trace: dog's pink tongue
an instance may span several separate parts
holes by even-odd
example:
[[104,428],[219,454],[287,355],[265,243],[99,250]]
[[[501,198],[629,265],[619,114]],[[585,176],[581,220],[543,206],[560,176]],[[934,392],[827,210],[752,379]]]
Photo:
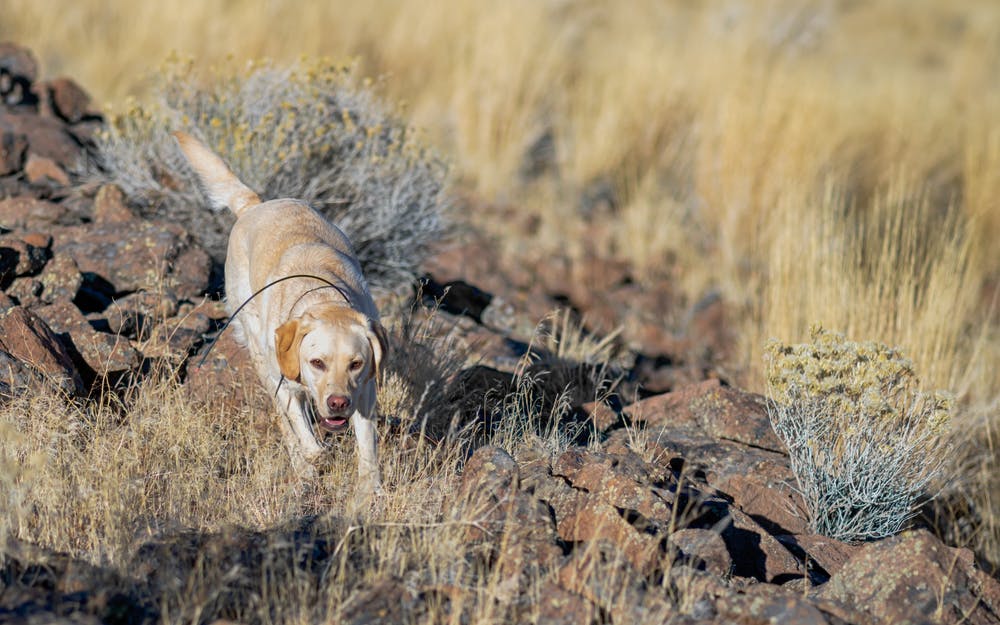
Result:
[[337,431],[342,429],[346,426],[347,420],[346,418],[323,418],[320,423],[326,429],[330,431]]

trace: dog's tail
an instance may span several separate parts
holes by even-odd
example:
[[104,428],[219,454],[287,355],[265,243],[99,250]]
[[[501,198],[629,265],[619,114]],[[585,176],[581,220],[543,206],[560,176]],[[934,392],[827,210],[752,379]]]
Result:
[[214,208],[229,207],[238,217],[249,208],[261,202],[259,196],[236,177],[221,158],[192,136],[180,131],[173,133],[183,153],[200,180]]

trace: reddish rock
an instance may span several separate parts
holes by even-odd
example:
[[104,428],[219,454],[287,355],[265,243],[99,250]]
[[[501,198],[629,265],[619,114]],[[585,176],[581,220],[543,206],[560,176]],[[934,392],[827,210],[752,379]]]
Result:
[[98,224],[128,222],[136,219],[136,214],[127,206],[123,192],[117,185],[105,184],[99,188],[94,199],[93,210],[93,220]]
[[90,113],[90,97],[84,89],[71,79],[62,77],[49,81],[41,86],[41,90],[54,113],[64,120],[70,123],[77,123]]
[[763,625],[773,623],[793,623],[797,625],[828,625],[831,621],[822,611],[800,594],[780,591],[770,586],[762,584],[749,587],[744,593],[729,593],[721,595],[715,602],[715,608],[721,622],[751,625]]
[[413,592],[403,583],[394,579],[387,579],[368,584],[358,592],[354,593],[338,610],[338,617],[333,621],[345,625],[368,625],[372,623],[382,623],[391,624],[409,622],[426,609],[426,605],[420,600],[418,593]]
[[766,471],[743,473],[732,473],[713,479],[715,476],[710,477],[709,482],[712,486],[732,499],[735,505],[766,527],[771,533],[786,534],[807,534],[807,520],[804,503],[799,493],[795,491],[784,467],[774,476],[768,475]]
[[575,488],[595,495],[619,509],[634,511],[642,515],[647,523],[652,522],[664,527],[669,524],[672,517],[672,507],[652,491],[650,485],[655,482],[662,482],[666,477],[662,473],[653,478],[640,459],[631,452],[626,450],[627,456],[613,456],[600,452],[571,448],[556,460],[552,468],[553,475],[566,478]]
[[0,127],[6,127],[16,133],[25,135],[28,142],[27,156],[34,155],[50,159],[62,169],[71,169],[76,166],[83,153],[82,147],[75,137],[71,134],[62,121],[54,118],[29,114],[0,111]]
[[210,259],[204,251],[194,246],[185,230],[179,226],[156,221],[139,221],[126,223],[112,223],[65,227],[53,230],[54,241],[53,250],[71,255],[84,273],[91,272],[111,283],[117,292],[172,290],[181,298],[197,297],[207,288],[211,268]]
[[0,42],[0,101],[9,105],[18,105],[29,95],[31,85],[38,77],[38,63],[31,51],[15,44],[7,42]]
[[210,303],[203,302],[197,305],[186,303],[178,307],[177,315],[154,326],[150,337],[141,344],[141,350],[146,357],[163,359],[178,365],[189,356],[202,341],[212,327],[213,319],[210,315],[213,307]]
[[43,287],[40,296],[42,300],[48,303],[53,303],[59,300],[71,302],[75,299],[83,283],[83,277],[76,263],[70,256],[62,254],[56,254],[45,266],[39,277],[39,281]]
[[59,389],[70,394],[82,392],[83,386],[81,378],[65,348],[55,333],[36,315],[22,307],[13,307],[4,312],[0,317],[0,349],[37,370]]
[[707,529],[692,529],[675,530],[670,536],[669,542],[680,551],[684,559],[694,567],[701,568],[719,577],[726,577],[730,575],[732,569],[733,561],[724,541],[718,533]]
[[10,128],[0,125],[0,176],[6,176],[20,171],[23,167],[28,146],[28,139],[23,133],[19,133]]
[[666,623],[677,614],[665,591],[656,587],[648,588],[643,575],[636,571],[622,555],[617,544],[597,537],[594,540],[575,549],[568,562],[559,569],[558,576],[560,585],[571,592],[582,596],[609,614],[613,623]]
[[[21,237],[13,235],[1,235],[0,240],[0,250],[5,250],[0,255],[8,261],[3,264],[4,273],[17,277],[37,274],[45,265],[51,255],[49,248],[36,246],[28,243]],[[12,258],[13,263],[9,263]]]
[[654,424],[674,424],[695,423],[712,436],[775,451],[781,452],[785,449],[771,427],[764,397],[729,387],[722,387],[718,380],[712,379],[670,393],[645,399],[625,408],[625,412],[635,419]]
[[830,575],[836,575],[851,557],[857,553],[862,545],[853,545],[817,534],[799,534],[792,536],[775,536],[778,540],[790,548],[793,552],[797,550],[802,551],[800,557],[818,565]]
[[139,356],[126,337],[97,332],[75,305],[64,299],[54,304],[36,309],[37,314],[55,331],[64,334],[70,348],[71,356],[77,354],[77,366],[82,370],[87,370],[97,377],[130,371],[138,366],[140,361]]
[[60,222],[66,217],[68,212],[66,208],[58,204],[28,196],[17,197],[0,200],[0,226],[10,230],[45,230]]
[[[168,319],[176,316],[179,310],[179,302],[172,293],[166,292],[139,291],[115,300],[99,317],[106,321],[110,332],[129,336],[144,341],[149,339],[154,328]],[[211,319],[220,319],[225,317],[225,311],[221,309],[221,316],[206,315]],[[214,311],[217,315],[220,311]]]
[[564,589],[556,583],[550,580],[543,583],[537,594],[538,599],[532,607],[534,619],[530,622],[549,625],[586,625],[597,622],[598,614],[597,608],[582,596]]
[[48,183],[63,186],[67,186],[71,183],[69,177],[65,170],[56,163],[55,160],[32,153],[28,157],[23,167],[25,176],[30,183],[35,185]]
[[918,530],[864,545],[841,568],[833,577],[816,592],[818,597],[857,607],[879,622],[891,623],[914,622],[934,622],[948,624],[966,623],[972,625],[996,624],[1000,619],[1000,583],[976,567],[972,551],[948,547],[926,530]]
[[750,517],[735,507],[729,507],[728,512],[731,519],[731,525],[720,532],[734,563],[733,574],[742,577],[751,577],[761,581],[778,584],[804,577],[806,573],[804,566],[796,559],[790,551]]
[[615,507],[603,501],[594,495],[585,494],[580,497],[576,509],[562,518],[557,518],[557,530],[560,537],[567,542],[593,541],[603,539],[614,545],[617,550],[635,569],[644,574],[651,573],[656,566],[660,564],[663,556],[659,546],[660,542],[657,537],[644,532],[630,524]]
[[[202,347],[201,351],[189,360],[187,368],[187,378],[184,387],[189,395],[205,402],[219,402],[230,407],[250,404],[270,410],[271,400],[263,391],[256,372],[247,350],[235,342],[231,331],[226,331],[217,337],[214,343]],[[207,352],[208,356],[202,364],[202,359]]]
[[619,413],[606,403],[602,401],[587,402],[579,407],[579,409],[585,419],[592,423],[596,432],[603,432],[619,421],[620,417]]

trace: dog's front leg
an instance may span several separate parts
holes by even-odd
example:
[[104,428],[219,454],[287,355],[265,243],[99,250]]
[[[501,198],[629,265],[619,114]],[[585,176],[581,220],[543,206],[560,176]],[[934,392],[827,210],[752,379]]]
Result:
[[278,389],[275,399],[280,417],[280,423],[284,440],[290,454],[293,467],[301,477],[313,477],[317,474],[313,463],[317,461],[324,450],[318,443],[313,433],[309,422],[310,418],[303,401],[302,394],[291,389],[286,384]]
[[368,493],[375,493],[381,491],[381,477],[377,457],[377,442],[376,425],[374,419],[366,417],[359,411],[355,411],[351,418],[355,434],[357,446],[359,485]]

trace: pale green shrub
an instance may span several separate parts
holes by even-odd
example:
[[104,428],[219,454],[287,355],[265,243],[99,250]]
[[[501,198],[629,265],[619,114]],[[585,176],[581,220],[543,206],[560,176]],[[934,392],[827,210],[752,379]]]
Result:
[[445,236],[447,203],[444,188],[447,167],[415,139],[412,131],[379,100],[369,81],[359,80],[352,68],[321,62],[282,67],[269,64],[252,65],[240,70],[226,68],[197,72],[191,64],[168,63],[151,105],[131,105],[98,140],[98,156],[90,167],[93,178],[118,183],[146,216],[158,216],[184,225],[218,261],[223,259],[232,216],[226,211],[211,212],[169,132],[182,129],[195,135],[222,156],[238,176],[265,199],[292,197],[307,201],[345,231],[352,240],[369,280],[376,286],[393,288],[412,279],[429,246]]
[[809,344],[787,345],[773,340],[767,347],[768,384],[770,389],[769,414],[774,429],[786,446],[812,531],[840,540],[853,541],[885,537],[899,532],[913,515],[919,499],[941,477],[948,452],[943,436],[950,419],[952,400],[949,394],[920,392],[912,364],[896,350],[875,342],[849,342],[844,336],[815,327]]

